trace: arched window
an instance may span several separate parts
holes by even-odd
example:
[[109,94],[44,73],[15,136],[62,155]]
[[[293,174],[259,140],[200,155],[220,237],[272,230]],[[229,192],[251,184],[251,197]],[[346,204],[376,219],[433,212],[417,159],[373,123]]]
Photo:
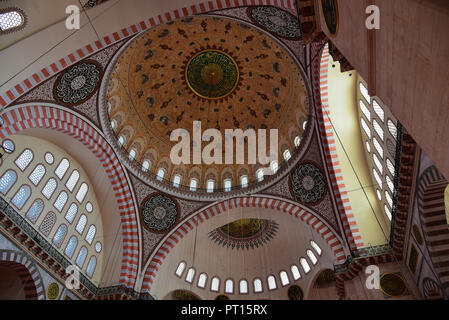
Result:
[[367,141],[365,142],[366,148],[369,154],[371,151],[371,147],[369,142]]
[[387,167],[390,172],[393,175],[391,176],[395,176],[395,167],[392,162],[388,159],[386,161],[387,163]]
[[74,192],[73,191],[80,177],[78,170],[73,170],[73,171],[70,177],[66,183],[66,186],[70,192]]
[[68,242],[64,252],[67,257],[72,258],[73,255],[78,243],[76,236],[72,236]]
[[389,220],[391,221],[392,219],[392,214],[391,212],[386,205],[384,205],[384,209],[386,213]]
[[96,264],[96,257],[94,256],[92,256],[89,260],[88,266],[87,267],[86,272],[89,277],[92,277],[95,270]]
[[372,139],[375,148],[382,159],[383,159],[384,155],[384,153],[383,149],[378,141],[375,137],[373,137],[373,141]]
[[68,160],[64,158],[64,159],[61,160],[58,166],[55,170],[55,173],[57,177],[61,180],[65,175],[70,166],[70,164]]
[[394,138],[397,139],[397,128],[395,124],[394,124],[392,120],[389,119],[387,122],[388,127],[389,131]]
[[27,218],[33,223],[35,223],[39,217],[42,211],[43,211],[44,205],[43,201],[40,199],[36,199],[31,206],[28,211],[26,215]]
[[190,181],[190,191],[196,191],[198,184],[198,180],[194,178],[193,177]]
[[136,158],[137,152],[136,153],[135,149],[131,149],[129,153],[129,157],[132,161],[133,160]]
[[85,197],[87,194],[88,190],[88,186],[87,184],[83,182],[80,187],[76,195],[76,199],[81,203],[83,202]]
[[76,226],[76,231],[80,234],[82,234],[84,230],[87,223],[87,218],[83,213],[80,218]]
[[176,174],[173,179],[173,186],[178,187],[180,186],[181,182],[181,176],[177,174]]
[[317,258],[313,252],[310,249],[306,251],[307,256],[308,256],[314,266],[316,264],[318,260],[317,259]]
[[301,266],[305,273],[307,274],[311,269],[309,264],[305,258],[301,258],[300,261]]
[[211,288],[210,290],[214,292],[218,292],[219,290],[220,281],[218,277],[213,277],[211,281]]
[[257,181],[261,181],[265,178],[264,177],[263,169],[259,169],[256,171],[256,175]]
[[296,265],[292,265],[291,267],[291,271],[293,276],[293,279],[296,281],[301,278],[301,273],[300,275],[299,269]]
[[382,180],[380,176],[374,168],[373,170],[373,174],[376,181],[381,189],[382,189],[383,184]]
[[13,184],[16,182],[17,178],[17,174],[12,170],[7,170],[3,175],[0,180],[0,192],[4,195],[6,195],[9,191]]
[[179,277],[181,277],[185,269],[186,265],[186,263],[184,262],[180,262],[176,270],[175,274]]
[[283,156],[284,160],[288,161],[291,157],[291,154],[289,150],[288,149],[284,151]]
[[391,209],[393,206],[393,201],[389,192],[387,191],[385,191],[385,197],[387,202]]
[[86,259],[87,254],[87,250],[86,247],[83,246],[80,250],[79,252],[76,260],[76,264],[81,268],[82,268]]
[[212,193],[214,191],[215,181],[213,180],[208,180],[207,183],[207,191],[208,193]]
[[42,222],[39,228],[42,234],[43,234],[46,236],[48,236],[52,229],[56,221],[56,216],[53,212],[49,212],[45,217]]
[[32,161],[34,156],[32,151],[29,149],[25,149],[21,154],[15,161],[15,163],[20,170],[23,171],[24,171],[31,162]]
[[22,208],[27,200],[28,200],[31,194],[31,190],[29,186],[25,185],[23,185],[16,193],[12,200],[12,202],[18,209],[22,209]]
[[371,121],[371,113],[367,107],[364,101],[360,100],[359,102],[359,106],[363,114],[364,114],[368,121]]
[[96,233],[96,227],[93,225],[92,224],[89,228],[88,232],[85,238],[86,242],[89,242],[87,243],[92,244],[94,238]]
[[120,147],[124,145],[125,143],[125,138],[123,136],[119,136],[118,141],[118,143]]
[[364,130],[368,137],[369,138],[371,138],[371,130],[366,122],[364,118],[361,118],[361,122],[363,130]]
[[244,188],[248,187],[248,176],[244,175],[243,176],[242,175],[240,179],[241,185],[241,187]]
[[53,241],[54,244],[58,247],[60,247],[67,233],[67,227],[65,224],[61,224],[63,225],[60,225],[57,231],[54,236]]
[[281,281],[281,285],[284,286],[288,285],[290,282],[289,278],[288,277],[287,272],[283,271],[282,270],[279,274]]
[[274,173],[276,173],[278,170],[278,162],[276,161],[272,161],[270,164],[271,171]]
[[116,123],[115,119],[114,121],[113,119],[110,123],[112,130],[115,130],[117,126]]
[[7,9],[2,11],[0,14],[0,34],[10,32],[21,29],[24,26],[25,22],[25,16],[21,12],[14,9]]
[[373,154],[373,159],[375,164],[377,168],[382,175],[383,172],[383,168],[382,164],[376,155],[377,154]]
[[373,125],[376,132],[383,142],[384,138],[384,132],[383,130],[377,121],[374,118],[373,123]]
[[307,122],[308,123],[306,119],[303,123],[303,130],[305,131],[307,126]]
[[391,192],[394,192],[394,186],[393,182],[389,176],[387,175],[386,174],[386,179],[387,185]]
[[160,168],[157,173],[157,180],[162,181],[164,179],[166,171],[165,173],[165,170],[162,168]]
[[233,286],[234,284],[232,279],[228,279],[227,281],[226,279],[225,286],[225,293],[227,293],[232,294],[233,292]]
[[63,208],[65,205],[68,199],[68,194],[64,191],[62,191],[57,198],[54,204],[54,207],[60,212],[62,212]]
[[142,166],[143,171],[146,172],[149,170],[151,164],[149,160],[144,160]]
[[50,178],[42,190],[42,194],[48,199],[50,199],[54,192],[57,186],[57,183],[55,179],[54,178]]
[[268,276],[267,280],[268,284],[268,289],[271,290],[275,290],[277,287],[276,280],[274,276],[273,275],[269,275],[271,276]]
[[382,199],[382,195],[379,189],[376,190],[377,196],[380,202]]
[[195,270],[194,268],[190,268],[187,273],[186,278],[186,282],[192,283],[195,275]]
[[72,203],[69,208],[65,216],[65,218],[69,223],[73,223],[73,221],[78,211],[78,206],[74,203]]
[[240,280],[239,286],[239,290],[240,294],[248,294],[248,283],[247,281],[243,279],[244,280]]
[[384,111],[380,105],[379,105],[375,99],[373,99],[373,108],[376,113],[382,122],[384,122]]
[[369,104],[371,102],[371,98],[368,92],[368,90],[363,83],[359,82],[361,83],[359,85],[360,91],[362,95]]
[[262,283],[261,279],[257,278],[255,279],[254,279],[253,283],[254,291],[255,293],[259,293],[263,291]]
[[302,139],[301,140],[301,136],[296,136],[294,140],[294,143],[295,147],[299,147]]
[[42,179],[46,172],[46,170],[44,166],[40,164],[38,164],[28,178],[32,182],[36,187]]
[[224,191],[227,192],[231,191],[232,183],[231,179],[225,179],[224,182]]
[[207,279],[207,275],[205,273],[201,273],[199,276],[197,286],[200,288],[205,288]]
[[320,247],[319,247],[317,243],[312,240],[311,242],[310,240],[310,243],[312,247],[317,253],[320,257],[322,252],[322,251]]

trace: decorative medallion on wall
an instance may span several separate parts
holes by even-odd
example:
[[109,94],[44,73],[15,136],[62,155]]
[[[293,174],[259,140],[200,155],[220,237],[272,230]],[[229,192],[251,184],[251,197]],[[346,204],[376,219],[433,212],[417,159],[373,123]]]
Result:
[[277,234],[278,225],[275,221],[262,219],[240,219],[222,226],[208,233],[209,238],[218,244],[224,247],[230,247],[233,249],[253,249],[266,244]]
[[191,292],[186,290],[175,290],[172,294],[173,301],[174,300],[201,300],[200,298]]
[[324,176],[322,172],[314,165],[310,163],[307,163],[299,165],[292,174],[292,188],[297,200],[302,203],[307,204],[312,204],[320,201],[323,197],[326,191],[326,185]]
[[412,231],[413,237],[415,240],[419,245],[423,245],[424,243],[424,239],[421,231],[418,225],[416,224],[414,224],[412,228]]
[[55,99],[64,105],[75,106],[89,99],[95,92],[99,86],[102,73],[102,68],[96,61],[86,60],[81,63],[79,63],[69,68],[61,74],[55,82],[54,91],[54,95]]
[[53,282],[54,283],[50,283],[47,288],[47,296],[49,300],[55,300],[58,298],[59,294],[59,287],[57,283]]
[[141,217],[144,224],[146,228],[153,232],[164,232],[170,229],[175,223],[178,217],[178,209],[177,205],[170,197],[160,194],[154,196],[150,196],[144,203],[141,209]]
[[295,285],[293,285],[288,288],[288,296],[289,300],[303,300],[304,295],[302,290],[299,286]]
[[339,17],[337,0],[321,0],[321,9],[322,15],[324,19],[324,24],[325,24],[329,34],[334,37],[338,32],[339,24]]
[[300,26],[298,18],[286,11],[272,6],[259,6],[255,7],[248,7],[247,13],[250,19],[257,25],[267,31],[279,37],[289,39],[295,40],[300,38],[301,34],[300,30]]
[[380,279],[380,285],[381,289],[385,295],[392,297],[399,297],[405,295],[407,292],[407,287],[406,283],[404,279],[401,275],[394,273],[387,273],[383,275],[382,275]]
[[192,92],[199,97],[208,100],[213,100],[222,99],[233,93],[239,83],[240,75],[239,67],[235,59],[227,52],[216,49],[207,49],[198,52],[188,59],[184,70],[185,81]]

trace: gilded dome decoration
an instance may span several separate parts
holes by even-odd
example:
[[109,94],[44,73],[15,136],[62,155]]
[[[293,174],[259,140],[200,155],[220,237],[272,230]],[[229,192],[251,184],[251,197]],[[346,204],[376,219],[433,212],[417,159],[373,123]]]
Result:
[[[299,119],[307,119],[309,112],[309,97],[301,70],[296,61],[288,51],[269,35],[247,24],[224,18],[202,16],[182,19],[152,28],[130,41],[113,61],[105,86],[109,120],[106,124],[113,122],[113,131],[119,143],[128,153],[139,169],[152,180],[162,167],[165,173],[159,181],[173,180],[176,174],[180,186],[188,187],[194,174],[197,181],[197,189],[205,189],[211,174],[215,183],[214,190],[223,189],[226,180],[231,180],[232,187],[240,186],[242,168],[247,171],[246,176],[249,184],[256,181],[257,164],[248,164],[248,141],[233,142],[243,144],[245,152],[244,164],[236,164],[235,153],[233,164],[225,164],[224,149],[221,163],[199,164],[190,159],[190,163],[173,164],[170,160],[171,148],[178,143],[169,139],[175,129],[185,129],[191,137],[191,150],[197,143],[193,138],[193,121],[200,121],[202,133],[211,128],[218,129],[224,139],[226,129],[256,129],[278,129],[279,141],[292,152],[296,147],[290,133],[297,132],[300,136],[304,130]],[[284,150],[278,150],[278,158],[281,163]],[[202,151],[210,141],[200,141]]]

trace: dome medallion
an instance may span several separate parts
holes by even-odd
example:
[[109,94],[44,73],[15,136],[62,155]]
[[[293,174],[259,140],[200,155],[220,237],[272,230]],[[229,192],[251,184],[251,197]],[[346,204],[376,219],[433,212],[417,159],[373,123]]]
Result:
[[223,51],[215,49],[208,49],[196,53],[189,59],[185,68],[185,81],[192,92],[199,97],[208,100],[222,99],[233,93],[239,83],[240,72],[236,61],[227,53]]

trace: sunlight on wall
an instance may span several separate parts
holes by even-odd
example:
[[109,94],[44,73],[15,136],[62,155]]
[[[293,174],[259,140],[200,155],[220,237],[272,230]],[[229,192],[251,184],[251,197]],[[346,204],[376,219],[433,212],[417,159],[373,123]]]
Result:
[[[384,244],[388,242],[389,232],[390,228],[383,217],[375,192],[366,159],[361,137],[356,100],[356,85],[357,73],[354,71],[341,73],[339,63],[334,61],[330,56],[329,67],[329,93],[330,117],[334,127],[334,134],[336,142],[337,152],[344,180],[350,201],[351,206],[365,246],[372,246]],[[351,161],[354,167],[354,171],[351,165]],[[341,145],[340,140],[345,144]],[[348,75],[352,72],[352,76]]]

